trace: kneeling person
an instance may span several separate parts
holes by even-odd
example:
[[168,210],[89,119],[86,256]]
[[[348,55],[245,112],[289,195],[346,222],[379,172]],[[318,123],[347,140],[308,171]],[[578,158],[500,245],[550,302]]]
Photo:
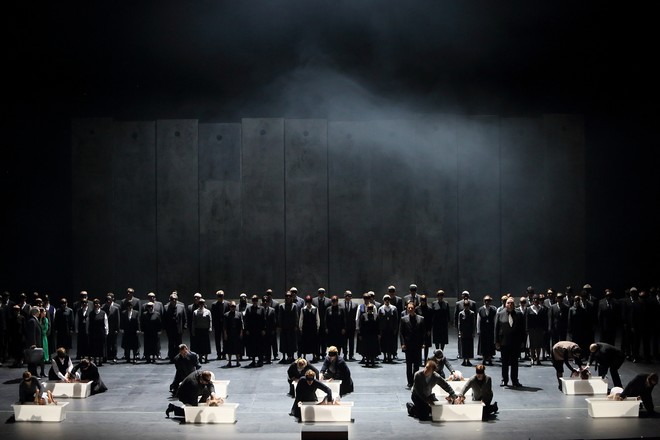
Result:
[[44,391],[43,387],[39,380],[28,371],[25,371],[22,376],[23,379],[19,386],[19,401],[21,404],[34,403],[39,405],[54,404],[58,403],[53,398],[51,391]]
[[[225,402],[223,399],[216,396],[214,386],[212,382],[212,373],[207,370],[202,371],[195,371],[189,374],[180,384],[178,390],[177,397],[184,405],[197,406],[202,402],[210,406],[216,406]],[[176,417],[185,417],[184,409],[170,403],[166,411],[166,417],[169,417],[170,412],[173,412]]]
[[434,386],[438,385],[449,394],[446,398],[447,401],[453,403],[461,403],[451,386],[440,375],[436,370],[438,365],[432,360],[428,360],[425,365],[424,369],[415,373],[413,383],[411,398],[413,403],[407,403],[408,415],[415,417],[422,421],[430,420],[431,416],[431,405],[438,400],[432,391]]
[[492,382],[491,377],[485,374],[485,367],[482,363],[476,366],[476,374],[469,379],[467,381],[463,389],[459,394],[459,398],[461,403],[465,401],[465,394],[472,388],[473,401],[480,401],[484,403],[483,414],[482,419],[485,420],[492,414],[498,412],[497,401],[491,405],[493,399]]
[[299,419],[301,418],[301,412],[299,404],[301,402],[316,402],[317,400],[316,390],[319,389],[325,393],[326,395],[322,403],[333,403],[333,398],[331,389],[328,386],[316,379],[315,371],[309,370],[305,374],[305,380],[299,380],[296,389],[296,396],[291,411],[289,415],[293,416]]

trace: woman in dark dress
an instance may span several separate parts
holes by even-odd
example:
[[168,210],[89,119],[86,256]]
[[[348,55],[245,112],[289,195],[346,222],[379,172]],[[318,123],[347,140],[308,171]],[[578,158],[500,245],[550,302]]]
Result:
[[461,355],[463,359],[462,366],[471,366],[470,358],[474,357],[474,336],[476,325],[476,316],[475,312],[471,310],[469,301],[465,300],[463,304],[464,306],[463,310],[459,314],[459,342],[461,346]]
[[362,354],[365,359],[365,367],[375,367],[375,358],[380,354],[379,331],[379,325],[377,315],[373,304],[368,304],[366,313],[360,316],[360,319],[358,327],[359,336],[362,346]]
[[229,312],[225,313],[223,322],[224,330],[225,353],[228,359],[227,368],[232,367],[232,355],[236,355],[236,366],[240,367],[239,359],[243,353],[243,345],[242,341],[243,335],[243,315],[236,310],[236,303],[232,301],[229,307]]

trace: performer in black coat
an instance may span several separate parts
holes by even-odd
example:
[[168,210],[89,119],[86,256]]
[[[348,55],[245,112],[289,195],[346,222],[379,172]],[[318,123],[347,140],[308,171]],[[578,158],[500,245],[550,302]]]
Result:
[[564,299],[564,295],[561,291],[556,294],[556,302],[550,306],[548,319],[552,345],[553,345],[560,341],[567,339],[568,329],[568,317],[570,308]]
[[263,366],[263,349],[265,333],[265,318],[264,309],[259,304],[259,298],[256,294],[251,297],[252,304],[246,308],[244,315],[244,328],[246,352],[247,357],[252,359],[247,368],[259,367]]
[[339,355],[337,347],[329,346],[323,364],[320,370],[320,379],[325,380],[341,380],[342,382],[340,386],[340,396],[353,392],[354,388],[350,370],[343,357]]
[[[215,405],[224,403],[223,399],[216,396],[214,386],[212,380],[213,374],[209,371],[205,370],[203,371],[195,371],[191,373],[180,383],[177,394],[178,400],[185,405],[194,406],[198,406],[200,402]],[[166,411],[166,417],[168,417],[172,411],[176,417],[184,417],[185,413],[184,409],[170,403]]]
[[400,312],[396,307],[391,304],[391,297],[387,293],[383,298],[384,304],[378,310],[378,322],[380,338],[380,347],[384,357],[383,363],[391,363],[396,355],[398,348],[398,334],[399,328]]
[[616,336],[621,320],[621,312],[619,304],[614,297],[613,291],[610,289],[605,289],[605,297],[599,301],[598,308],[598,322],[600,334],[600,341],[604,342],[611,345],[615,345]]
[[237,307],[235,301],[230,301],[230,311],[225,314],[224,321],[224,349],[227,356],[228,362],[226,366],[228,368],[232,367],[232,355],[236,355],[236,366],[240,368],[240,364],[239,360],[243,352],[243,336],[244,326],[242,313],[237,311]]
[[[461,298],[456,302],[454,312],[454,325],[458,333],[459,319],[459,313],[463,310],[466,298],[469,302],[471,310],[476,311],[476,302],[470,299],[470,293],[465,289],[461,294]],[[458,358],[463,358],[461,350],[461,346],[462,345],[458,344]]]
[[[325,326],[322,331],[326,334],[326,341],[328,345],[337,346],[340,350],[345,348],[346,326],[346,310],[339,306],[339,301],[336,295],[331,297],[331,306],[326,309],[324,323],[325,321]],[[346,351],[342,355],[347,356]]]
[[609,370],[611,373],[614,387],[623,387],[618,371],[625,359],[623,352],[612,345],[602,342],[590,344],[589,366],[595,361],[598,366],[598,375],[604,379]]
[[69,382],[70,380],[68,375],[73,369],[73,365],[71,360],[64,347],[59,347],[56,352],[56,356],[53,356],[51,360],[51,368],[49,369],[48,378],[51,381],[58,381]]
[[216,294],[217,301],[211,305],[211,311],[213,330],[215,337],[215,344],[217,356],[216,360],[222,360],[227,359],[222,347],[224,326],[224,316],[229,310],[229,303],[224,300],[224,291],[218,290]]
[[431,308],[433,313],[432,326],[432,339],[436,349],[443,349],[448,342],[448,329],[450,321],[450,307],[448,303],[444,298],[445,292],[442,290],[438,290],[436,296],[436,300],[432,303]]
[[592,330],[592,311],[585,305],[582,297],[577,294],[574,298],[574,305],[569,309],[568,327],[568,331],[572,341],[576,343],[580,346],[581,352],[585,357],[588,352],[589,346],[593,340],[591,336]]
[[179,354],[174,358],[175,374],[173,381],[170,386],[170,390],[173,395],[177,394],[181,382],[192,373],[200,369],[201,365],[197,354],[189,350],[186,344],[181,344],[179,347]]
[[634,377],[627,385],[619,397],[619,400],[623,400],[629,397],[639,397],[643,404],[647,412],[647,415],[654,415],[655,413],[654,405],[652,397],[653,388],[658,384],[658,373],[653,373],[649,374],[643,373]]
[[75,324],[74,314],[72,309],[68,307],[68,303],[66,298],[62,298],[60,301],[60,306],[56,309],[53,324],[53,328],[56,334],[56,346],[68,349],[72,348],[72,336],[75,330],[74,324]]
[[299,419],[301,418],[301,411],[299,406],[299,402],[317,402],[316,390],[320,390],[326,393],[326,397],[324,398],[324,402],[333,402],[332,390],[326,385],[316,379],[314,371],[308,370],[305,375],[305,380],[299,380],[296,389],[295,394],[296,396],[291,411],[289,415],[293,416]]
[[262,339],[262,346],[261,350],[264,364],[272,364],[271,350],[274,345],[277,353],[277,314],[274,308],[267,304],[272,304],[265,294],[262,298],[262,302],[261,307],[264,314],[264,336]]
[[143,333],[144,343],[144,354],[147,363],[155,363],[158,355],[159,341],[162,328],[162,320],[160,314],[153,310],[154,305],[151,301],[145,305],[145,310],[140,317],[140,326]]
[[325,332],[326,326],[325,322],[326,310],[331,307],[331,300],[324,296],[326,292],[324,288],[319,288],[317,292],[317,297],[312,299],[312,303],[318,310],[319,318],[320,322],[318,340],[318,349],[316,353],[319,358],[324,356],[327,346],[330,345],[326,340],[327,333]]
[[85,298],[84,300],[79,301],[77,311],[74,307],[75,315],[75,329],[77,336],[76,359],[81,359],[86,356],[90,356],[89,331],[89,327],[88,320],[92,307]]
[[378,316],[376,313],[374,304],[368,304],[366,313],[360,316],[360,320],[358,323],[358,332],[362,348],[362,354],[364,357],[366,367],[374,367],[376,358],[380,353]]
[[415,306],[413,302],[410,302],[406,305],[407,315],[402,318],[400,322],[400,331],[399,329],[401,347],[406,357],[406,365],[407,387],[408,389],[412,388],[414,375],[420,367],[422,362],[422,350],[424,346],[425,325],[423,316],[417,316],[415,312]]
[[427,299],[426,295],[422,294],[419,297],[420,302],[416,309],[416,314],[424,317],[425,326],[424,343],[423,355],[423,359],[427,359],[429,350],[432,344],[432,329],[433,311],[429,305]]
[[89,350],[89,355],[98,366],[102,366],[103,359],[106,357],[106,339],[109,331],[107,315],[101,308],[100,300],[96,299],[93,302],[93,308],[89,315],[88,320]]
[[[38,319],[40,312],[38,308],[32,307],[30,310],[30,317],[25,321],[24,344],[24,349],[43,348],[42,329]],[[44,360],[42,354],[40,361],[36,363],[28,362],[28,371],[34,376],[39,377],[36,370],[37,365],[43,365]]]
[[344,300],[341,305],[345,312],[346,322],[346,340],[343,348],[344,356],[347,356],[347,359],[351,361],[355,360],[354,356],[355,350],[356,317],[357,309],[357,305],[352,300],[352,292],[348,290],[344,294]]
[[[126,310],[121,312],[120,331],[122,334],[122,339],[121,346],[124,350],[125,359],[127,363],[137,363],[137,359],[139,351],[140,345],[138,334],[140,330],[140,319],[139,312],[133,309],[133,304],[128,304]],[[131,357],[131,350],[133,353],[133,357]]]
[[515,309],[515,302],[514,298],[510,297],[506,299],[505,307],[498,314],[496,318],[495,335],[496,341],[496,349],[501,350],[502,370],[502,380],[500,386],[504,386],[508,385],[509,377],[509,372],[514,387],[520,387],[522,386],[518,379],[518,360],[521,344],[525,336],[525,321],[521,312]]
[[119,305],[114,302],[114,295],[110,292],[106,298],[106,303],[101,308],[106,313],[108,321],[108,334],[106,338],[106,359],[115,365],[117,362],[117,335],[119,334],[121,322],[121,311]]
[[293,303],[293,295],[290,291],[285,293],[285,302],[279,305],[278,318],[278,325],[280,329],[280,350],[282,354],[282,358],[279,364],[284,364],[293,362],[293,357],[298,348],[297,337],[299,321],[299,313],[297,305]]
[[459,334],[459,343],[461,355],[463,359],[462,366],[472,366],[470,358],[474,357],[474,334],[476,330],[476,313],[472,309],[469,300],[464,300],[463,309],[459,314],[458,328]]
[[300,356],[298,357],[305,357],[305,354],[311,353],[313,356],[312,362],[318,362],[319,358],[317,353],[318,339],[318,333],[320,326],[320,319],[318,310],[312,303],[312,298],[308,295],[305,299],[305,307],[300,311],[299,325],[299,329],[301,337],[300,344],[298,352]]
[[80,381],[90,381],[92,382],[90,395],[93,395],[105,392],[108,389],[101,379],[99,374],[98,367],[87,359],[83,359],[74,367],[69,375],[70,380],[78,375]]
[[315,377],[319,377],[319,372],[314,366],[309,363],[303,358],[300,358],[293,362],[292,362],[287,371],[287,380],[289,384],[289,391],[288,395],[291,397],[294,397],[294,385],[296,385],[299,380],[304,379],[306,373],[310,370],[315,373]]
[[[187,326],[187,316],[184,304],[178,301],[178,293],[172,293],[169,297],[169,302],[164,305],[164,313],[162,319],[164,328],[166,332],[168,340],[168,357],[171,363],[178,354],[179,347],[182,343],[183,334],[184,330]],[[222,331],[216,337],[222,338]]]
[[484,305],[478,309],[477,317],[478,352],[483,358],[483,363],[486,365],[492,365],[492,359],[495,354],[495,324],[497,312],[496,307],[492,305],[492,298],[489,294],[484,297]]

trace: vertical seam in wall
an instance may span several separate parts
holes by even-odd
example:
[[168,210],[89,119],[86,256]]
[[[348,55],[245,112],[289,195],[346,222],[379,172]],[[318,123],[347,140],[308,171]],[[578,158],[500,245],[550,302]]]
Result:
[[328,292],[332,292],[330,269],[330,161],[329,148],[330,150],[328,131],[328,120],[324,119],[326,131],[325,135],[326,157],[326,229],[326,245],[327,259],[326,268]]
[[502,223],[502,118],[498,116],[498,124],[499,128],[498,133],[498,170],[499,168],[498,183],[499,188],[498,197],[499,230],[499,293],[500,298],[502,294],[502,273],[503,267],[502,258],[503,254],[502,250],[503,246],[502,233],[503,228]]
[[459,204],[460,182],[460,147],[458,141],[458,129],[456,120],[454,121],[455,127],[455,145],[456,151],[455,155],[456,159],[456,168],[455,166],[456,174],[456,290],[455,294],[458,301],[459,295],[460,288],[459,284],[460,280],[460,208]]
[[201,204],[200,192],[201,188],[200,181],[200,159],[199,161],[200,147],[199,120],[197,120],[197,157],[196,155],[197,163],[197,177],[196,181],[197,185],[197,191],[198,230],[197,234],[198,240],[198,263],[197,261],[198,268],[197,291],[203,294],[202,289],[202,271],[201,264],[202,266],[201,245],[202,238],[201,235],[201,209],[200,202]]
[[286,176],[287,176],[286,167],[286,119],[282,119],[282,126],[283,140],[282,144],[283,164],[283,198],[284,204],[283,208],[284,242],[284,279],[283,277],[284,284],[283,288],[286,292],[287,278],[287,232],[287,194],[286,185],[287,181]]
[[154,126],[154,158],[155,156],[154,165],[154,174],[155,204],[155,211],[154,218],[156,246],[155,245],[156,250],[155,261],[156,265],[155,269],[156,279],[156,287],[158,290],[160,286],[159,269],[159,246],[158,221],[158,155],[158,120],[156,120]]

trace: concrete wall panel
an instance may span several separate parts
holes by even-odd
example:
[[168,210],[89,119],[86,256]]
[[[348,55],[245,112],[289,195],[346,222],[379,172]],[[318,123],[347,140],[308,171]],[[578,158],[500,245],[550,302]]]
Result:
[[327,120],[285,120],[286,234],[286,286],[294,285],[302,292],[314,292],[320,287],[328,287],[328,160],[327,137]]
[[112,126],[113,122],[109,119],[74,119],[72,123],[72,267],[73,288],[77,291],[87,290],[91,297],[105,295],[114,282],[115,245],[113,239],[114,216],[112,208],[112,139],[113,133]]
[[510,292],[516,296],[524,293],[527,286],[532,285],[540,289],[542,285],[538,284],[545,279],[545,260],[553,257],[544,253],[543,243],[545,242],[544,221],[544,176],[544,168],[545,158],[542,121],[538,118],[502,118],[501,123],[501,189],[502,287],[503,292]]
[[242,284],[241,239],[241,125],[237,123],[218,124],[199,124],[199,194],[200,226],[200,278],[201,290],[206,296],[213,297],[215,292],[220,289],[224,290],[227,296],[238,297]]
[[378,257],[373,252],[373,221],[370,205],[371,179],[370,162],[371,148],[368,122],[328,122],[329,194],[329,249],[330,279],[329,286],[332,292],[353,291],[355,298],[382,282],[372,281],[373,259]]
[[198,120],[158,120],[156,124],[157,130],[156,150],[157,206],[158,278],[158,291],[168,293],[176,289],[184,302],[189,303],[194,293],[199,290],[199,214],[198,191]]
[[470,290],[473,299],[478,300],[487,294],[500,292],[500,210],[499,129],[499,118],[492,116],[479,116],[465,119],[459,126],[458,159],[458,258],[459,266],[458,291]]
[[543,115],[543,129],[545,141],[545,163],[544,214],[546,237],[544,251],[550,258],[546,259],[544,284],[539,286],[561,288],[571,284],[576,290],[585,283],[586,257],[585,241],[586,225],[585,174],[586,170],[585,155],[584,122],[582,116],[562,115]]
[[456,130],[457,120],[456,116],[440,115],[434,115],[418,119],[416,123],[415,133],[416,141],[421,151],[416,162],[415,171],[417,186],[416,205],[414,209],[415,237],[414,246],[418,259],[417,273],[415,277],[420,288],[435,296],[435,292],[441,289],[445,291],[448,298],[456,294],[457,288],[458,266],[457,251],[458,247],[457,236],[457,147]]
[[[114,217],[114,226],[113,230],[115,250],[114,257],[115,275],[112,287],[116,296],[122,299],[127,287],[133,287],[137,292],[156,291],[157,287],[156,179],[156,129],[154,120],[141,122],[114,122],[112,128],[113,152],[112,163],[113,189],[112,210]],[[168,296],[166,292],[155,292],[161,301]]]
[[276,119],[243,119],[242,124],[242,238],[243,288],[246,292],[261,294],[268,288],[272,288],[276,293],[285,290],[285,210],[284,123],[283,119]]

